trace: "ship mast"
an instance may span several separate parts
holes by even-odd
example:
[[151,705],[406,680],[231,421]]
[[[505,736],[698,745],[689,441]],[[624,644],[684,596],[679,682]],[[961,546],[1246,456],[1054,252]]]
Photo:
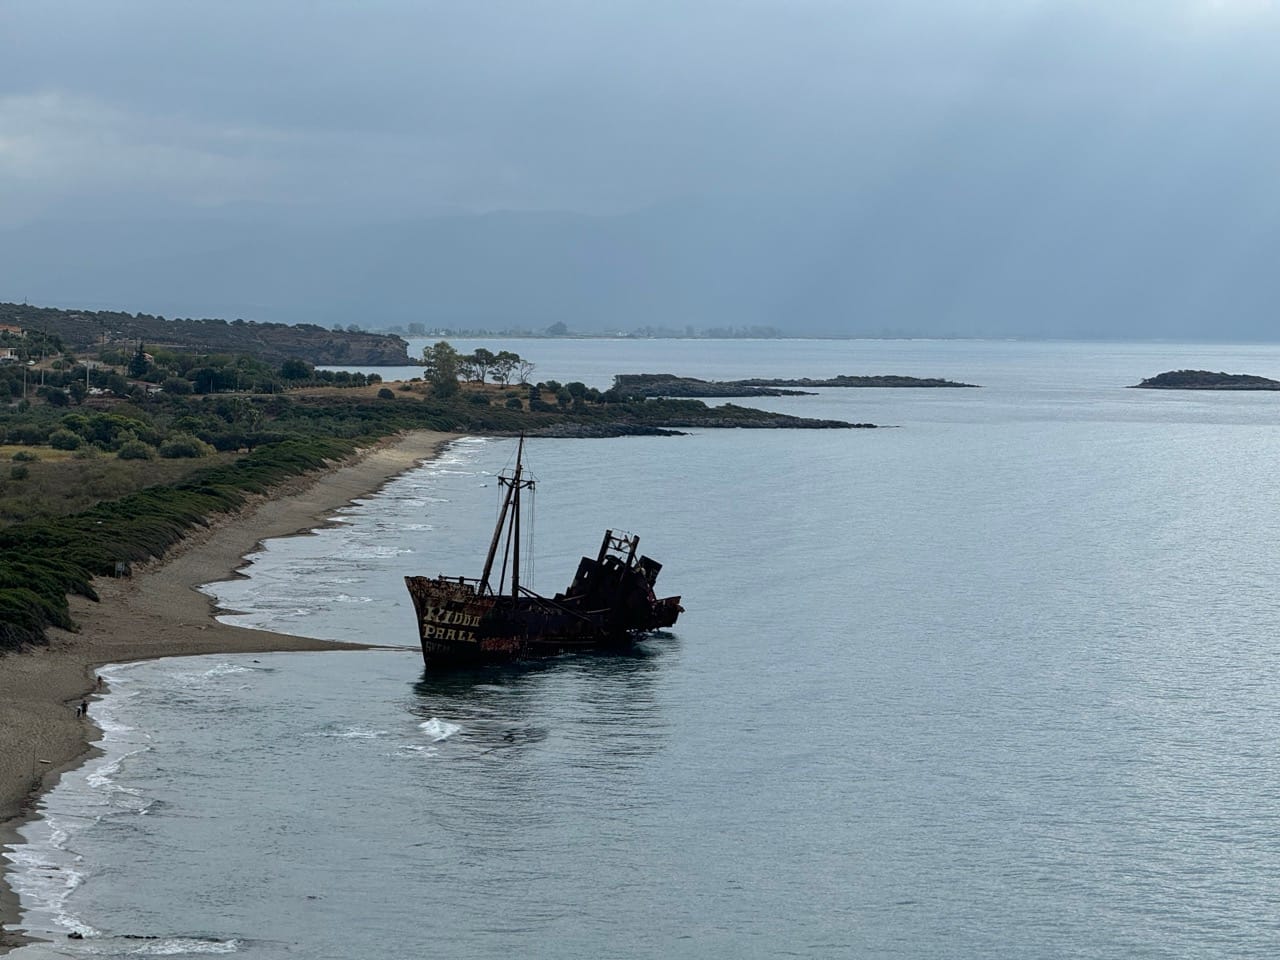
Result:
[[519,546],[521,489],[533,487],[535,481],[523,479],[522,456],[525,436],[521,434],[518,447],[516,465],[512,477],[499,477],[498,481],[506,490],[485,563],[480,583],[481,595],[491,592],[490,579],[499,544],[506,526],[506,545],[498,587],[500,592],[504,583],[508,559],[512,560],[511,597],[516,598],[519,592]]

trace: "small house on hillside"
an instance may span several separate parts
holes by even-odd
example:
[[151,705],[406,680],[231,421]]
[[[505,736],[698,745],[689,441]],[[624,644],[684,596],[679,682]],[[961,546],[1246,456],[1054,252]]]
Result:
[[0,333],[9,333],[21,336],[24,332],[24,329],[19,326],[8,324],[0,324]]
[[0,347],[0,364],[11,363],[16,363],[20,361],[17,351],[13,348],[7,347]]

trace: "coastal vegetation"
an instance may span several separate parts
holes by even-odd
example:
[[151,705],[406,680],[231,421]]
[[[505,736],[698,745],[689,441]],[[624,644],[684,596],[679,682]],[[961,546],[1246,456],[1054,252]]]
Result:
[[577,382],[527,382],[534,365],[510,351],[460,353],[443,341],[429,350],[423,378],[385,386],[377,375],[326,372],[294,357],[277,365],[246,355],[178,353],[137,343],[130,349],[102,350],[93,366],[71,353],[50,333],[19,340],[17,360],[0,366],[0,567],[0,650],[41,643],[49,626],[72,629],[67,594],[96,598],[93,578],[127,574],[133,564],[159,557],[182,537],[291,478],[326,467],[388,437],[413,429],[512,435],[589,437],[674,434],[685,428],[845,428],[874,425],[794,417],[727,404],[713,407],[693,398],[629,398]]
[[1179,370],[1165,372],[1143,380],[1133,387],[1147,389],[1220,390],[1248,390],[1265,391],[1280,390],[1280,381],[1254,375],[1213,372],[1202,370]]
[[277,365],[289,358],[303,359],[313,364],[386,365],[410,363],[405,340],[396,334],[366,332],[354,324],[329,329],[315,324],[266,323],[243,319],[189,318],[169,318],[159,315],[116,311],[70,310],[0,302],[0,325],[56,337],[71,350],[86,352],[120,347],[141,341],[193,354],[247,353],[263,361]]
[[126,575],[132,563],[159,557],[193,528],[209,523],[210,518],[237,508],[253,494],[261,494],[290,477],[322,468],[326,463],[349,456],[356,447],[350,440],[313,437],[283,441],[232,462],[214,466],[171,485],[158,484],[67,516],[35,519],[0,529],[0,650],[43,642],[48,626],[74,629],[67,602],[68,593],[98,599],[91,581],[96,577]]

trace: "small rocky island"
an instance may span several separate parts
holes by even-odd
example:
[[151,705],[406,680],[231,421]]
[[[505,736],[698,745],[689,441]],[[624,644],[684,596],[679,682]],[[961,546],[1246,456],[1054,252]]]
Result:
[[1200,370],[1179,370],[1161,373],[1132,386],[1136,388],[1155,389],[1200,390],[1238,390],[1267,391],[1280,390],[1280,381],[1254,375],[1225,373]]
[[756,378],[731,381],[710,381],[667,374],[616,374],[613,388],[620,396],[630,399],[665,397],[694,398],[793,396],[811,394],[814,387],[850,387],[913,388],[930,387],[976,388],[977,385],[936,378],[920,378],[905,376],[841,376],[825,379]]

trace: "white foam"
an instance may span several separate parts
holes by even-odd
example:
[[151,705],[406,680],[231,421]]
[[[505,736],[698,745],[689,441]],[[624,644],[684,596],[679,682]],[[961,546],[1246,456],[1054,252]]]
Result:
[[251,667],[244,666],[224,661],[216,664],[205,671],[193,673],[175,671],[169,675],[170,678],[188,684],[203,683],[220,679],[224,677],[249,673],[253,672]]
[[187,954],[221,955],[236,953],[240,945],[237,940],[213,941],[184,938],[174,938],[158,941],[152,941],[128,951],[128,955],[157,956]]
[[344,739],[377,739],[387,735],[388,731],[353,727],[331,733],[329,736]]
[[397,749],[404,753],[434,755],[439,752],[437,747],[427,744],[400,744]]
[[[10,873],[11,884],[22,900],[28,916],[43,914],[51,927],[89,936],[98,932],[67,912],[66,901],[84,883],[84,874],[73,866],[77,858],[64,848],[68,834],[55,822],[47,820],[42,823],[31,824],[22,831],[29,841],[6,852],[5,857],[17,868]],[[45,831],[49,834],[41,842],[40,833]]]
[[115,777],[119,772],[124,761],[133,756],[149,751],[151,747],[143,747],[125,753],[106,761],[86,775],[86,783],[91,787],[99,789],[104,788],[112,788],[132,794],[136,791],[126,790],[113,784]]
[[420,724],[419,728],[434,740],[438,742],[447,739],[460,731],[463,727],[434,717]]

